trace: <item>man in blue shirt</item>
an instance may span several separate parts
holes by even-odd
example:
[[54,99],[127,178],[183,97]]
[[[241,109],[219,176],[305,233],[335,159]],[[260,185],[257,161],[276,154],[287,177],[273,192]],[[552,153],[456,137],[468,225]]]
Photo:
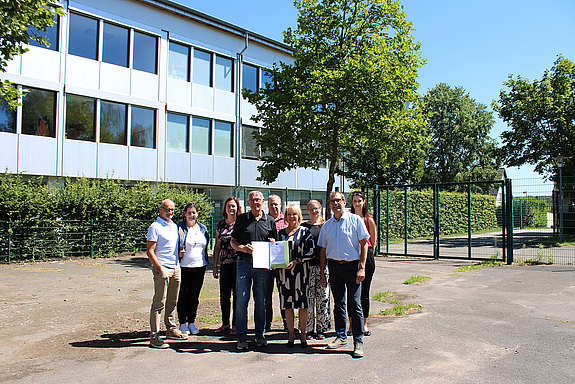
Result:
[[352,323],[352,330],[354,341],[353,357],[363,357],[363,326],[364,322],[361,304],[361,283],[365,277],[365,265],[368,249],[367,240],[370,236],[368,231],[360,217],[345,211],[346,201],[342,192],[331,192],[329,204],[334,216],[322,226],[318,241],[320,248],[320,279],[322,286],[327,287],[327,282],[324,271],[327,263],[329,270],[330,286],[334,299],[334,312],[335,328],[337,335],[336,339],[327,345],[327,349],[335,349],[347,345],[346,324],[346,300],[345,295],[347,289],[347,311]]
[[170,347],[159,337],[161,314],[165,308],[165,315],[166,337],[171,339],[184,340],[188,337],[179,331],[176,321],[176,306],[178,298],[181,276],[179,261],[179,239],[177,226],[171,219],[174,214],[175,205],[170,199],[164,199],[159,208],[159,218],[149,227],[147,237],[147,255],[151,263],[154,281],[154,294],[150,312],[150,325],[151,329],[150,346],[162,349]]

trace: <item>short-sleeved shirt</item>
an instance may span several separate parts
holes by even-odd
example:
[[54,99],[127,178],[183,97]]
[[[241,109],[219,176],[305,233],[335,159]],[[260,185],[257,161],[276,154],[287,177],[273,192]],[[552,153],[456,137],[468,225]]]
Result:
[[321,229],[318,241],[318,245],[326,249],[326,258],[343,261],[360,260],[360,241],[370,237],[368,230],[360,217],[345,211],[339,221],[333,217],[324,224]]
[[288,224],[285,222],[283,213],[281,211],[277,219],[275,219],[276,224],[276,228],[279,234],[279,231],[285,228],[287,228]]
[[147,237],[147,241],[151,241],[156,242],[156,246],[154,252],[160,264],[165,267],[174,268],[178,265],[178,251],[179,241],[177,225],[172,221],[168,222],[160,217],[158,217],[156,221],[149,226]]
[[217,235],[220,241],[220,251],[219,258],[221,264],[229,264],[237,262],[237,257],[236,252],[231,246],[231,240],[234,224],[228,224],[224,218],[218,222],[216,229],[217,229]]
[[[232,238],[237,240],[240,245],[244,245],[251,244],[252,241],[268,241],[269,238],[277,239],[277,232],[274,218],[271,216],[262,212],[261,218],[257,221],[251,212],[241,214],[237,218],[232,233]],[[243,260],[252,261],[252,254],[241,252],[237,252],[238,258]]]

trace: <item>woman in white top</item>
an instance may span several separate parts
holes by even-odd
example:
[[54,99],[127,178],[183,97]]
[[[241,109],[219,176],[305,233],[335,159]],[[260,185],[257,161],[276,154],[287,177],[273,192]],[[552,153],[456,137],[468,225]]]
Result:
[[206,227],[197,221],[199,212],[197,206],[193,203],[188,203],[184,210],[184,220],[178,224],[179,233],[180,235],[181,281],[177,309],[181,333],[196,335],[199,331],[195,324],[195,320],[199,303],[199,295],[203,284],[207,261],[207,246],[209,242],[209,235]]

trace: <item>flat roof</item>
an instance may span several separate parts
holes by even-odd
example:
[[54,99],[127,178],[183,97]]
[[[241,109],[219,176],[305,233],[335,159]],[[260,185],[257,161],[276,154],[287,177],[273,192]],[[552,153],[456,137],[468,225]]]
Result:
[[247,35],[249,40],[253,41],[284,52],[289,54],[293,54],[293,49],[288,45],[254,32],[196,10],[189,7],[170,0],[134,0],[137,1],[189,19],[224,31],[243,38]]

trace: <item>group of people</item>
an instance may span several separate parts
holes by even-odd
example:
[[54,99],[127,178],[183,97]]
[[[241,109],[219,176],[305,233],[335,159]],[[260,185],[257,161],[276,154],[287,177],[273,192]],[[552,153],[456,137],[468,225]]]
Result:
[[[326,346],[329,350],[347,346],[347,335],[353,336],[354,347],[353,357],[363,357],[363,337],[371,334],[367,327],[369,312],[369,290],[375,267],[373,248],[377,241],[375,221],[368,214],[364,192],[353,192],[352,213],[347,212],[345,196],[337,191],[330,195],[329,205],[333,215],[327,222],[323,219],[321,202],[311,199],[307,205],[309,220],[304,222],[300,205],[292,202],[281,212],[281,198],[275,194],[268,197],[268,214],[263,209],[266,200],[260,191],[251,191],[248,196],[249,211],[243,214],[238,199],[230,196],[224,203],[221,221],[217,223],[214,253],[213,277],[219,278],[222,324],[215,333],[227,332],[237,337],[237,350],[247,350],[248,302],[253,291],[254,303],[255,343],[259,347],[267,346],[265,332],[270,330],[273,318],[272,294],[275,280],[278,288],[282,318],[288,334],[287,347],[293,348],[297,331],[294,322],[296,308],[299,316],[299,346],[308,348],[307,340],[314,338],[323,340],[327,331],[331,329],[330,290],[333,296],[336,338]],[[209,235],[205,226],[197,221],[199,210],[193,202],[184,208],[184,220],[177,225],[170,220],[174,214],[174,202],[164,199],[159,208],[159,217],[148,229],[147,254],[152,264],[155,290],[150,313],[151,338],[150,346],[163,349],[169,346],[159,335],[161,314],[164,310],[167,339],[182,340],[200,332],[195,324],[199,296],[206,270]],[[252,242],[289,241],[290,261],[285,268],[274,269],[254,268]],[[346,331],[347,317],[351,326]],[[176,312],[180,326],[176,324]],[[230,309],[233,303],[233,316]]]

